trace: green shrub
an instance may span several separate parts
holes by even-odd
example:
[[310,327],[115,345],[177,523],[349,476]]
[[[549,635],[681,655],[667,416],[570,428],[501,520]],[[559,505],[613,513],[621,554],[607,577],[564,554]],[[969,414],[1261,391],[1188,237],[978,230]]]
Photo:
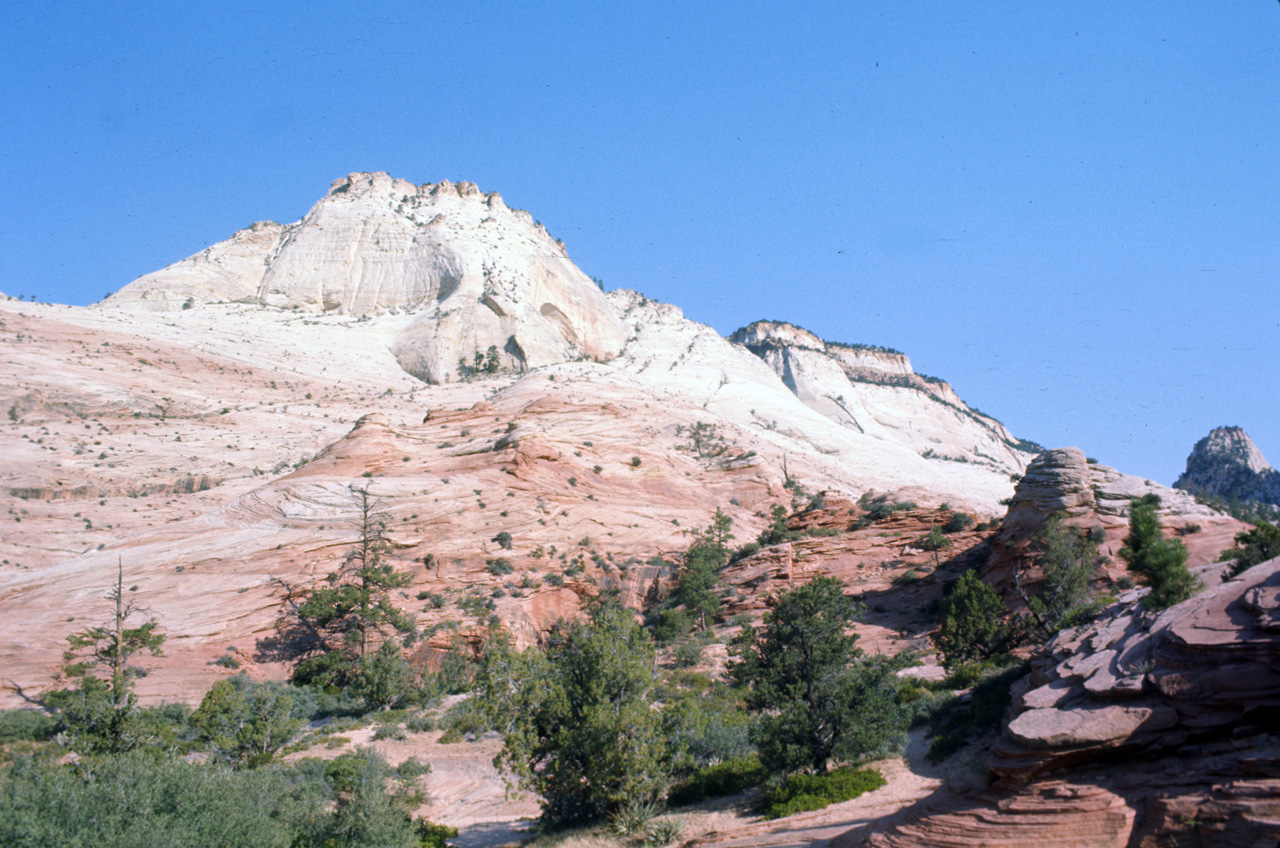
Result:
[[1016,637],[1016,628],[1002,619],[1006,612],[1004,603],[994,589],[982,581],[976,571],[969,571],[961,576],[941,605],[939,630],[934,639],[944,666],[951,670],[964,663],[993,657],[1007,650]]
[[684,828],[684,820],[679,818],[665,817],[652,822],[645,830],[645,840],[644,845],[648,848],[658,848],[669,844],[679,838]]
[[37,709],[10,709],[0,711],[0,744],[18,741],[45,741],[52,738],[58,730],[58,719],[52,714]]
[[174,755],[138,751],[120,755],[100,756],[72,764],[26,760],[0,770],[5,803],[0,803],[0,844],[8,846],[78,846],[179,845],[185,848],[220,848],[231,845],[277,848],[320,845],[375,848],[417,848],[419,831],[406,812],[420,769],[391,769],[372,751],[348,754],[327,763],[317,760],[236,770],[210,763],[188,762]]
[[677,646],[672,655],[677,668],[689,668],[696,665],[702,659],[703,644],[695,639],[686,639]]
[[1259,520],[1252,530],[1235,535],[1235,546],[1220,555],[1223,560],[1233,559],[1235,561],[1229,575],[1233,577],[1258,564],[1280,555],[1280,528],[1264,520]]
[[482,705],[474,698],[469,698],[456,704],[448,710],[441,720],[441,724],[447,729],[438,741],[442,744],[451,744],[462,742],[469,735],[477,737],[491,729],[490,723],[486,717]]
[[642,833],[661,810],[661,805],[655,800],[633,800],[611,813],[609,817],[609,826],[612,833],[617,836],[624,837]]
[[423,714],[411,717],[405,723],[405,727],[407,731],[417,733],[429,732],[436,729],[436,722],[433,716]]
[[669,792],[669,801],[674,805],[688,805],[712,798],[740,793],[763,783],[768,775],[756,754],[735,758],[699,769]]
[[758,809],[765,819],[781,818],[797,813],[822,809],[832,804],[856,798],[865,793],[882,787],[887,783],[880,773],[872,769],[857,769],[843,768],[827,774],[810,775],[804,774],[793,775],[767,790]]
[[1142,599],[1142,606],[1149,610],[1161,610],[1186,600],[1193,596],[1202,584],[1186,567],[1187,551],[1180,541],[1165,539],[1157,515],[1160,500],[1158,496],[1150,495],[1131,502],[1130,519],[1130,531],[1119,554],[1131,572],[1145,579],[1151,590]]
[[942,526],[942,532],[949,534],[964,531],[974,526],[975,520],[972,516],[962,513],[952,513],[947,520]]
[[448,848],[447,840],[457,837],[458,833],[457,828],[430,822],[424,819],[419,819],[416,824],[419,841],[418,848]]
[[942,531],[937,526],[931,527],[930,532],[916,541],[915,544],[923,550],[928,551],[935,552],[943,550],[952,546],[952,541],[946,538]]
[[403,740],[407,738],[406,730],[398,724],[382,724],[377,727],[373,736],[373,740],[378,741],[386,739]]
[[498,576],[510,574],[515,570],[508,559],[504,558],[487,559],[485,570],[489,573]]
[[492,540],[498,544],[503,550],[511,550],[513,543],[511,533],[503,531],[494,536]]

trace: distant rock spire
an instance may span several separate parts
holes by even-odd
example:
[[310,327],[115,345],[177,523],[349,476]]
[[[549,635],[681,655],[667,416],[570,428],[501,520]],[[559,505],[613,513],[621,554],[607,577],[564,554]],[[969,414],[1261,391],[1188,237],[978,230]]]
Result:
[[1280,505],[1280,473],[1272,468],[1246,432],[1239,426],[1215,428],[1209,435],[1197,442],[1187,460],[1186,470],[1175,483],[1176,488],[1237,500],[1254,500]]

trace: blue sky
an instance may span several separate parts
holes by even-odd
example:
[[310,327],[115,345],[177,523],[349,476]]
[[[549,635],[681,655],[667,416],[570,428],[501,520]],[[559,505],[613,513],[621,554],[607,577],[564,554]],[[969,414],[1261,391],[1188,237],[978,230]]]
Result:
[[1280,5],[1272,0],[1206,2],[473,3],[9,2],[0,11],[7,47],[0,55],[0,155],[10,184],[0,208],[0,292],[74,304],[92,303],[136,277],[201,250],[255,220],[296,221],[339,175],[377,169],[417,182],[470,179],[542,220],[586,273],[675,304],[725,334],[759,317],[792,321],[828,339],[886,345],[908,353],[919,371],[948,379],[968,402],[1047,446],[1077,445],[1107,464],[1171,484],[1194,442],[1216,425],[1239,424],[1280,464]]

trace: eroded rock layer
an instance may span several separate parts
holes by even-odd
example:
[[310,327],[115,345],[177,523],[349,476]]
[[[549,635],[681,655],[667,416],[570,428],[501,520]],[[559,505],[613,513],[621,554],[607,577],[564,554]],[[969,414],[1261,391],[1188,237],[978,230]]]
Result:
[[847,844],[907,847],[972,844],[1080,846],[1273,845],[1280,841],[1280,571],[1280,560],[1271,560],[1156,615],[1142,610],[1132,600],[1116,604],[1091,624],[1061,633],[1033,659],[1032,673],[1017,686],[1008,718],[989,760],[992,784],[971,792],[953,786],[866,832],[850,833]]

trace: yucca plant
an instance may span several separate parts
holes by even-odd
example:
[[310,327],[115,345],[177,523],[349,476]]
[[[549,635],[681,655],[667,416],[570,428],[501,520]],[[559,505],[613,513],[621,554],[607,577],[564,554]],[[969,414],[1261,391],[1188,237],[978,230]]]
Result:
[[666,817],[653,821],[645,830],[645,847],[650,848],[659,848],[667,845],[678,839],[683,832],[684,820],[678,817]]
[[610,829],[617,836],[624,837],[645,832],[648,825],[661,812],[661,807],[658,802],[651,800],[645,801],[632,801],[615,811],[610,817]]

